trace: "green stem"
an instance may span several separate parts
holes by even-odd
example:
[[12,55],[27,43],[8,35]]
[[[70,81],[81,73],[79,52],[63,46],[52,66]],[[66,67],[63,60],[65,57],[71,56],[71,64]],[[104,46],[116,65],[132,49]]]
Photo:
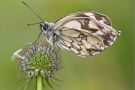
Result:
[[36,78],[37,90],[42,90],[42,82],[43,84],[42,80],[42,77],[39,73]]

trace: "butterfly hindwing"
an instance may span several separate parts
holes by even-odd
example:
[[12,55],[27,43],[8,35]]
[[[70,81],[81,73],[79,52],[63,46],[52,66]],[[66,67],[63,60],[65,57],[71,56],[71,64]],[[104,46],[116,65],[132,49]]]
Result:
[[106,48],[103,46],[103,42],[98,38],[93,36],[94,35],[89,34],[86,32],[76,29],[72,28],[64,27],[61,26],[58,31],[57,29],[55,33],[59,36],[59,41],[58,39],[57,44],[61,47],[66,50],[71,51],[76,54],[81,56],[86,55],[92,55],[92,57],[95,53],[96,52],[100,52],[104,50]]

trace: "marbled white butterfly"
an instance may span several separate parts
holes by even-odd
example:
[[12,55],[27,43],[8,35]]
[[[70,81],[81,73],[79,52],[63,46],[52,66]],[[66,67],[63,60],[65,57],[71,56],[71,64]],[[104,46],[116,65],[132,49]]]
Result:
[[[72,52],[76,54],[76,55],[83,56],[88,55],[92,56],[105,50],[114,43],[114,42],[119,35],[120,37],[120,31],[116,31],[112,26],[111,20],[105,15],[95,12],[76,12],[78,13],[73,13],[65,16],[61,18],[55,22],[54,23],[50,23],[46,22],[40,23],[40,27],[41,33],[43,33],[46,39],[51,45],[60,47],[61,48]],[[44,20],[39,17],[27,4],[23,2],[26,6],[28,6],[43,22]]]

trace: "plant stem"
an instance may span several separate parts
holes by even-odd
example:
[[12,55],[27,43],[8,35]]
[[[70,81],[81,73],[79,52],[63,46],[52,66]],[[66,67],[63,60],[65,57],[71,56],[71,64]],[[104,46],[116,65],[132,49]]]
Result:
[[37,90],[42,90],[42,77],[39,73],[36,78]]

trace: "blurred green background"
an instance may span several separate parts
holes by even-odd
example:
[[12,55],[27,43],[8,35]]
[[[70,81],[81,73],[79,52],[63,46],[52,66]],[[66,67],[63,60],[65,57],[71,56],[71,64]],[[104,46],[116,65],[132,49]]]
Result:
[[[133,41],[134,33],[134,21],[133,19],[134,15],[133,4],[134,4],[133,0],[24,0],[35,12],[45,20],[49,22],[53,22],[64,16],[69,13],[87,11],[95,11],[109,16],[113,24],[113,28],[122,32],[120,37],[118,37],[115,43],[109,48],[105,51],[93,57],[86,56],[86,58],[79,57],[72,53],[67,51],[61,51],[64,59],[64,68],[57,73],[56,77],[63,80],[62,82],[55,81],[64,88],[57,87],[59,86],[53,85],[56,90],[133,90],[134,84],[133,86],[134,76],[133,70],[134,60],[133,62],[134,56],[134,39]],[[16,64],[10,58],[15,51],[24,46],[28,43],[33,42],[37,37],[39,33],[39,25],[27,26],[28,23],[40,22],[41,20],[36,16],[24,5],[23,5],[21,0],[1,0],[1,9],[0,13],[1,19],[0,27],[1,29],[0,36],[1,41],[0,65],[0,90],[17,90],[26,80],[18,80],[17,77],[18,74]],[[35,90],[35,81],[34,80],[26,90]],[[52,90],[50,87],[46,86],[46,90]]]

